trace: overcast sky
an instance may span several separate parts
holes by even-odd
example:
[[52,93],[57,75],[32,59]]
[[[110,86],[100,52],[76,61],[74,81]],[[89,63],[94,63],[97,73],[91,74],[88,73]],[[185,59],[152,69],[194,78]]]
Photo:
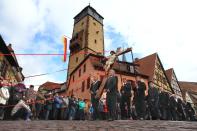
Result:
[[[63,53],[63,46],[61,38],[64,35],[71,37],[73,28],[73,17],[83,9],[90,2],[92,7],[96,9],[104,18],[105,44],[105,50],[110,50],[120,46],[128,47],[132,46],[135,53],[135,57],[142,57],[157,52],[163,64],[165,69],[173,67],[179,80],[190,81],[197,81],[197,62],[196,58],[197,54],[197,0],[0,0],[0,32],[6,43],[12,43],[15,53]],[[67,63],[62,63],[62,56],[17,56],[19,63],[23,68],[23,72],[25,76],[50,72],[62,69],[67,68]],[[66,81],[66,72],[61,72],[50,75],[26,79],[24,83],[38,85],[47,81],[62,82]]]

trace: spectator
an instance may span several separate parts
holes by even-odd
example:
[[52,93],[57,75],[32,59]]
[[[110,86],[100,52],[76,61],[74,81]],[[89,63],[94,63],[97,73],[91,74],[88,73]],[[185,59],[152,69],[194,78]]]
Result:
[[62,100],[61,113],[61,119],[64,120],[68,119],[68,111],[69,101],[68,97],[64,96],[62,96]]
[[8,83],[5,79],[4,81],[1,77],[1,83],[2,87],[0,87],[0,119],[3,120],[4,118],[4,111],[5,107],[3,106],[7,105],[8,100],[10,96],[8,88],[7,84],[8,86]]
[[29,105],[32,112],[32,119],[35,119],[36,117],[36,109],[35,104],[37,93],[38,92],[34,91],[34,87],[35,86],[31,85],[30,86],[26,93],[26,97],[27,101],[30,105]]
[[41,91],[38,91],[36,97],[36,101],[35,105],[36,109],[36,118],[35,119],[37,120],[42,119],[43,115],[41,118],[41,110],[42,112],[44,108],[45,98]]
[[56,120],[60,118],[59,116],[60,114],[62,103],[62,98],[57,94],[59,93],[55,93],[54,99],[54,103],[53,114],[53,119]]
[[76,105],[77,107],[76,102],[73,94],[69,100],[69,120],[71,120],[75,119],[76,109]]
[[84,100],[80,99],[79,100],[78,104],[79,102],[79,120],[85,120],[85,114],[84,110],[86,106],[86,102],[85,104]]
[[45,110],[45,120],[48,120],[49,118],[49,116],[52,110],[53,102],[53,97],[52,93],[48,93],[50,94],[46,95],[46,99]]

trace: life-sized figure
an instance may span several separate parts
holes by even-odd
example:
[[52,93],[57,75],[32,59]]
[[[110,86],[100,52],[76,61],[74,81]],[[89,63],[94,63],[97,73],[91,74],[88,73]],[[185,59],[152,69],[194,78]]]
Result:
[[107,72],[108,72],[111,66],[112,65],[113,65],[116,60],[118,56],[122,54],[132,50],[131,48],[127,48],[126,50],[121,51],[121,48],[117,48],[117,49],[116,53],[115,51],[111,51],[110,54],[111,55],[107,57],[107,60],[104,67],[106,73]]
[[159,104],[158,106],[159,102],[159,93],[158,88],[154,87],[153,83],[151,82],[149,82],[148,95],[148,100],[147,98],[149,111],[152,119],[153,120],[159,119]]
[[143,120],[144,118],[145,120],[145,113],[146,109],[145,102],[145,96],[146,86],[144,82],[141,78],[137,77],[137,83],[136,87],[137,85],[136,91],[135,106],[136,111],[137,115],[137,119]]
[[107,93],[107,99],[106,97],[107,102],[107,106],[109,111],[109,118],[108,120],[110,121],[115,119],[116,115],[116,110],[117,98],[117,94],[118,86],[117,88],[118,83],[118,79],[116,75],[115,77],[115,71],[111,69],[109,72],[109,77],[108,77],[105,85],[105,89]]
[[99,99],[95,97],[96,94],[99,88],[101,83],[98,79],[98,76],[94,75],[95,76],[91,76],[91,85],[90,89],[91,97],[91,101],[93,109],[93,120],[95,120],[99,118],[99,110],[98,112]]
[[131,112],[131,101],[132,91],[131,82],[127,81],[125,77],[123,80],[123,85],[120,91],[121,93],[121,100],[120,104],[121,112],[121,119],[123,119],[130,118]]

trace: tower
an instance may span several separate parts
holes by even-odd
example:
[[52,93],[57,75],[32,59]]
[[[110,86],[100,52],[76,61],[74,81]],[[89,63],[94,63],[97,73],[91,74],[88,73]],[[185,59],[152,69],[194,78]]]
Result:
[[70,47],[69,45],[70,52],[68,70],[68,77],[72,72],[85,58],[89,53],[96,54],[104,55],[104,37],[103,24],[103,20],[104,18],[93,8],[89,5],[90,6],[85,7],[81,12],[74,17],[74,25],[73,29],[72,38],[70,41]]

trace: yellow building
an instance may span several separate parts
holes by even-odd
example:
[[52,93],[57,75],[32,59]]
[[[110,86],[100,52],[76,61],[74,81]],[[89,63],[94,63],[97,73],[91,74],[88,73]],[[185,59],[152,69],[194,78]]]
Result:
[[81,12],[74,17],[74,26],[72,35],[72,39],[70,41],[70,47],[69,45],[70,50],[69,63],[68,69],[68,73],[67,77],[68,79],[70,75],[75,68],[84,60],[87,55],[91,53],[93,54],[97,54],[104,55],[104,41],[103,24],[103,20],[104,18],[94,9],[89,5],[90,6],[85,7]]
[[4,41],[2,37],[0,35],[0,55],[1,53],[0,58],[0,76],[1,76],[5,79],[6,79],[10,82],[19,82],[24,81],[24,77],[22,73],[22,69],[19,65],[15,55],[14,52],[14,51],[11,46],[11,44],[10,44],[7,46]]

